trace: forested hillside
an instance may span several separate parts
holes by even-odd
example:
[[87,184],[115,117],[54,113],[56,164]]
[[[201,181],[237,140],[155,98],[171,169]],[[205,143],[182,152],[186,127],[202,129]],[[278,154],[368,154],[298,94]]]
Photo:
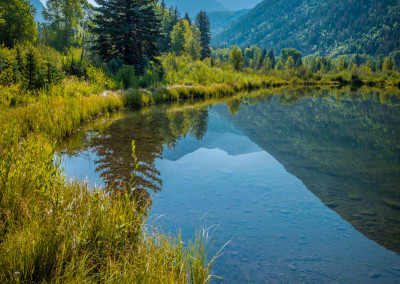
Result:
[[310,54],[335,56],[341,54],[349,54],[364,53],[372,55],[388,54],[400,48],[400,3],[396,0],[322,0],[318,1],[312,0],[264,0],[245,16],[218,34],[213,37],[213,45],[217,46],[230,45],[246,46],[255,44],[279,50],[286,47],[293,47],[299,50],[305,55]]
[[219,11],[209,12],[208,14],[210,19],[211,29],[212,32],[217,32],[221,29],[224,28],[233,23],[241,17],[245,15],[250,11],[246,9],[243,10],[235,11]]

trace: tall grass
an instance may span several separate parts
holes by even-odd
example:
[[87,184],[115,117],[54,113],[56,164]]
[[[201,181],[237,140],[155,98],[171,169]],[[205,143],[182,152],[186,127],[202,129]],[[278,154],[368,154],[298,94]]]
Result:
[[87,282],[110,283],[203,283],[208,282],[210,273],[210,264],[205,262],[204,250],[194,247],[202,245],[201,240],[186,247],[182,246],[180,239],[162,234],[155,229],[146,227],[146,219],[151,208],[140,199],[140,205],[130,192],[132,188],[108,188],[104,190],[97,190],[77,182],[67,182],[54,158],[54,141],[70,134],[81,126],[83,122],[96,115],[124,107],[124,97],[117,93],[107,92],[96,94],[90,94],[91,85],[84,82],[72,81],[67,84],[56,86],[41,93],[33,94],[29,103],[1,109],[0,118],[0,283],[83,283]]

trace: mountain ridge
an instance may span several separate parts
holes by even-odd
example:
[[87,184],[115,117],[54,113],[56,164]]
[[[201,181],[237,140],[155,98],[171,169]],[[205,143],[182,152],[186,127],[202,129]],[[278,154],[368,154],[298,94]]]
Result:
[[238,45],[242,47],[249,45],[259,45],[267,48],[272,47],[277,51],[283,48],[292,47],[298,49],[305,55],[314,54],[314,55],[335,56],[342,54],[366,53],[372,55],[389,55],[392,51],[400,49],[400,6],[398,1],[390,0],[386,1],[374,0],[322,0],[318,1],[312,0],[265,0],[254,8],[246,15],[213,36],[212,42],[213,46],[221,46]]

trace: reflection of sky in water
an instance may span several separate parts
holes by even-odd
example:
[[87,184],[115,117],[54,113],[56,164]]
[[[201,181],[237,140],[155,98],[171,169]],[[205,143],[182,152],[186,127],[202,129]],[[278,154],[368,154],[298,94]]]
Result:
[[104,182],[100,176],[100,172],[96,171],[97,166],[96,163],[98,157],[96,153],[90,150],[78,152],[75,156],[70,156],[65,154],[61,155],[62,161],[61,166],[65,171],[66,176],[67,174],[67,180],[73,178],[87,182],[92,186],[104,186]]
[[[185,238],[192,235],[197,226],[205,226],[220,225],[215,231],[214,252],[232,239],[215,265],[214,273],[227,279],[226,283],[295,282],[317,283],[348,282],[357,283],[380,282],[400,282],[400,257],[369,240],[327,207],[304,186],[301,181],[287,172],[281,164],[246,137],[242,133],[223,123],[210,113],[209,131],[201,142],[189,137],[181,140],[175,150],[165,149],[162,160],[156,160],[156,167],[160,171],[163,182],[163,191],[157,194],[152,214],[153,221],[158,215],[165,215],[156,221],[166,230],[180,228]],[[63,164],[68,176],[87,177],[92,184],[99,181],[99,173],[95,172],[96,154],[89,151],[74,157],[66,158]]]

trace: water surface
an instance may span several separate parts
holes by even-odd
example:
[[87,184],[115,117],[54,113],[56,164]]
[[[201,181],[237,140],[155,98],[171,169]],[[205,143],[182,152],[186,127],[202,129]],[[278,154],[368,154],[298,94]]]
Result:
[[375,94],[366,96],[341,94],[333,96],[328,92],[313,92],[309,94],[285,91],[277,95],[253,95],[213,104],[202,102],[149,108],[115,114],[107,120],[87,131],[82,131],[61,145],[67,176],[80,178],[101,186],[130,179],[132,172],[131,141],[135,141],[138,159],[141,163],[137,173],[137,188],[154,198],[151,221],[168,231],[181,230],[186,239],[199,227],[213,227],[213,253],[230,241],[215,264],[214,273],[224,278],[222,283],[345,282],[359,283],[380,282],[400,283],[400,142],[400,102],[394,97],[384,99]]

